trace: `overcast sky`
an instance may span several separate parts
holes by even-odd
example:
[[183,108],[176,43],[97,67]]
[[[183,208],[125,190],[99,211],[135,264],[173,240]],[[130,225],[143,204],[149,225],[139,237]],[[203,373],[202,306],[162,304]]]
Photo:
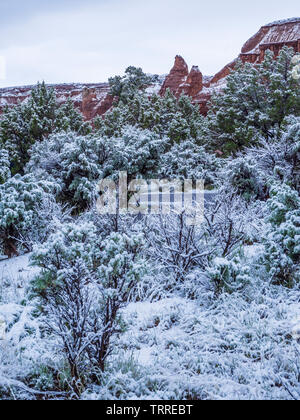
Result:
[[[238,55],[243,43],[264,24],[280,19],[300,16],[299,0],[254,0],[248,1],[232,0],[91,0],[0,0],[0,80],[0,87],[31,84],[44,80],[48,83],[71,82],[101,82],[114,75],[123,73],[125,68],[131,65],[139,66],[149,73],[163,74],[169,72],[176,54],[182,55],[189,65],[199,65],[201,71],[207,75],[214,74]],[[3,61],[6,61],[6,76],[3,80]]]

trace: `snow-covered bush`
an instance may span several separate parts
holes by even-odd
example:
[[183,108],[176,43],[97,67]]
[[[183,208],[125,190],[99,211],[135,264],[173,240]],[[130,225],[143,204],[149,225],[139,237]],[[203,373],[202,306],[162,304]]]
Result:
[[270,210],[269,225],[265,240],[265,264],[273,282],[292,287],[295,283],[300,281],[300,198],[298,193],[285,184],[278,184],[273,186],[268,204]]
[[9,156],[8,152],[4,149],[0,149],[0,184],[3,184],[10,176],[10,169]]
[[129,179],[143,177],[150,179],[155,178],[159,172],[159,163],[161,155],[163,154],[166,146],[167,140],[166,138],[162,138],[155,133],[150,131],[128,126],[123,129],[120,137],[112,138],[106,143],[110,150],[109,157],[103,166],[103,176],[105,177],[109,176],[118,177],[118,171],[127,171]]
[[41,272],[33,282],[33,290],[39,297],[45,317],[45,322],[51,333],[59,339],[59,344],[64,353],[70,369],[70,387],[75,394],[79,396],[92,376],[100,381],[101,374],[105,368],[105,362],[111,351],[110,344],[111,337],[121,330],[121,322],[119,311],[130,299],[137,284],[145,273],[146,267],[145,262],[140,256],[142,237],[122,235],[118,233],[113,233],[103,241],[98,235],[95,228],[92,224],[77,225],[73,224],[64,224],[59,231],[51,235],[43,247],[36,248],[32,258],[33,263],[41,268]]
[[73,101],[69,97],[66,102],[59,107],[56,112],[55,127],[55,131],[59,132],[63,131],[66,132],[70,131],[75,132],[80,135],[86,135],[90,134],[92,130],[90,125],[88,122],[84,122],[83,116],[79,110],[75,109]]
[[146,239],[148,246],[147,253],[152,260],[156,263],[156,268],[160,270],[160,275],[164,274],[165,278],[165,289],[169,289],[178,288],[185,280],[186,275],[195,267],[205,268],[209,259],[214,255],[215,250],[214,245],[206,240],[205,233],[200,226],[189,224],[189,215],[184,211],[177,213],[175,212],[168,215],[159,216],[151,215],[146,219]]
[[110,94],[114,97],[116,102],[121,100],[121,103],[127,104],[130,99],[138,92],[144,89],[152,83],[153,77],[145,74],[141,68],[130,66],[125,71],[125,76],[116,76],[112,78],[109,78]]
[[256,169],[259,173],[260,177],[263,181],[265,188],[268,189],[273,182],[285,182],[300,192],[300,118],[291,116],[285,119],[284,130],[280,138],[270,142],[262,139],[260,143],[260,147],[258,147],[247,150],[247,154],[252,161],[256,162]]
[[47,87],[44,82],[38,84],[32,89],[31,94],[27,101],[12,107],[5,109],[0,119],[0,141],[9,152],[12,174],[23,173],[25,165],[29,160],[29,151],[32,145],[45,139],[52,133],[58,131],[67,131],[71,130],[83,134],[87,134],[90,130],[89,125],[83,121],[83,116],[74,109],[73,103],[69,100],[65,104],[60,107],[56,99],[56,95],[54,89]]
[[198,145],[192,140],[186,140],[178,144],[174,144],[170,150],[161,156],[161,173],[162,177],[170,179],[183,179],[204,180],[206,185],[214,185],[217,175],[218,170],[220,170],[222,164],[221,160],[215,157],[215,155],[207,153],[204,147]]
[[287,152],[286,150],[287,160],[289,165],[288,180],[300,193],[300,118],[290,119],[290,124],[287,129],[283,137],[283,142],[287,144]]
[[207,244],[214,248],[217,255],[223,258],[232,254],[244,244],[249,238],[252,229],[256,227],[255,215],[256,211],[251,209],[244,200],[234,194],[234,192],[229,192],[221,189],[214,194],[212,200],[204,211],[204,215],[205,221],[202,227],[203,231],[203,236]]
[[201,137],[202,132],[203,118],[199,112],[199,106],[192,104],[191,97],[185,96],[181,96],[178,100],[169,89],[164,96],[156,95],[151,96],[138,92],[125,104],[119,101],[118,107],[114,107],[105,114],[104,119],[102,117],[95,119],[95,127],[102,134],[106,136],[113,137],[121,135],[123,128],[129,125],[145,130],[145,129],[157,134],[161,137],[167,137],[169,145],[190,139],[199,140],[204,145],[207,139]]
[[5,254],[10,257],[18,253],[18,249],[28,245],[23,240],[32,229],[38,227],[42,232],[46,227],[48,221],[40,218],[39,207],[48,194],[49,197],[54,189],[54,184],[42,181],[38,181],[31,175],[26,175],[22,177],[19,174],[7,180],[3,185],[0,185],[0,239],[1,247]]
[[29,173],[35,173],[36,175],[45,179],[53,180],[60,185],[60,191],[57,198],[64,204],[74,206],[77,211],[84,210],[95,200],[97,192],[96,187],[102,174],[102,165],[106,158],[106,150],[104,142],[101,138],[79,136],[72,132],[55,134],[34,146],[31,152],[31,158],[25,170]]

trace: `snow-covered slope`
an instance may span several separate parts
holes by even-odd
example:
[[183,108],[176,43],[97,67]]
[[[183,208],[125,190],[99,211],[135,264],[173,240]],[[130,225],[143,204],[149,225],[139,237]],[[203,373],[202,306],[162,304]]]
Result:
[[[174,296],[153,302],[147,301],[129,304],[123,311],[127,330],[116,338],[113,354],[110,359],[110,367],[103,379],[103,386],[90,388],[83,394],[82,399],[277,399],[290,399],[297,390],[284,383],[297,382],[300,359],[296,331],[300,321],[299,291],[278,287],[262,286],[258,280],[243,294],[225,295],[216,301],[210,291],[203,290],[201,302]],[[36,270],[29,267],[29,255],[0,262],[2,291],[0,299],[0,318],[6,322],[6,335],[0,341],[0,387],[12,386],[26,398],[35,398],[35,394],[19,382],[31,376],[45,364],[49,366],[60,366],[60,354],[54,351],[54,344],[42,334],[39,319],[34,317],[34,305],[27,300],[25,291],[31,278],[36,274]],[[252,247],[246,254],[248,259],[258,259],[260,250]]]

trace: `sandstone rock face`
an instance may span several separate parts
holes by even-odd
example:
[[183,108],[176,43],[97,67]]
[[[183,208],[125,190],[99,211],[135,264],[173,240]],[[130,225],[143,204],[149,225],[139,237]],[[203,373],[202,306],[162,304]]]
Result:
[[[287,20],[275,22],[264,26],[253,36],[245,43],[241,50],[239,57],[228,64],[216,74],[212,77],[202,75],[202,74],[197,66],[193,66],[189,73],[188,65],[180,55],[176,56],[174,65],[169,74],[164,81],[162,86],[150,87],[147,91],[151,94],[158,92],[163,96],[168,88],[178,97],[183,93],[192,97],[194,103],[199,105],[201,113],[206,114],[208,110],[207,104],[210,99],[213,92],[222,91],[229,73],[234,68],[238,58],[245,62],[258,63],[263,60],[266,50],[270,49],[277,55],[284,46],[288,46],[294,48],[295,52],[300,52],[300,18],[293,18]],[[97,84],[68,84],[54,85],[58,101],[62,103],[69,97],[73,100],[75,105],[83,114],[86,120],[90,120],[99,115],[103,115],[112,105],[113,99],[109,94],[109,87],[107,83],[101,83]],[[14,105],[23,101],[29,96],[33,86],[21,87],[0,89],[0,115],[2,109],[7,105]]]
[[[113,99],[109,94],[109,85],[106,83],[101,83],[97,84],[71,84],[49,85],[54,88],[58,102],[62,104],[69,98],[74,102],[75,107],[81,111],[87,121],[98,115],[103,115],[112,105]],[[27,87],[17,87],[0,89],[0,114],[4,107],[14,105],[21,103],[29,97],[33,86],[29,86]]]

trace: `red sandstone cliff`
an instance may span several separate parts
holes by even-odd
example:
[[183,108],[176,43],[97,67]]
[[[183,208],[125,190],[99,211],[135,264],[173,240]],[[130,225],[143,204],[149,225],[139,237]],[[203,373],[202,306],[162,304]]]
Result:
[[[54,85],[52,86],[55,90],[58,102],[62,103],[66,102],[67,98],[71,98],[73,100],[74,104],[83,114],[86,119],[89,120],[93,119],[95,116],[104,114],[112,105],[113,98],[108,94],[109,90],[109,85],[106,83],[101,83],[97,84],[66,84]],[[29,86],[25,87],[17,87],[0,89],[0,112],[6,106],[15,105],[22,102],[28,98],[33,87],[34,86]]]
[[[234,60],[212,77],[203,76],[198,67],[194,66],[189,72],[188,66],[185,61],[181,56],[176,56],[174,65],[169,74],[166,78],[160,90],[160,94],[164,94],[168,88],[178,97],[182,94],[186,94],[192,97],[194,103],[199,104],[200,110],[203,114],[207,114],[207,103],[214,91],[221,90],[226,81],[226,77],[235,66],[237,59]],[[277,56],[283,46],[288,46],[294,48],[295,52],[300,52],[300,18],[294,18],[286,20],[275,22],[264,26],[253,36],[245,43],[238,58],[245,62],[257,63],[262,61],[266,50],[270,48]],[[73,100],[75,105],[83,114],[86,119],[90,120],[98,115],[102,115],[112,106],[113,98],[108,94],[109,88],[108,83],[101,83],[97,84],[68,84],[54,85],[58,100],[62,103],[69,97]],[[27,87],[21,87],[0,89],[0,112],[7,105],[14,105],[25,100],[30,94],[32,86]]]

